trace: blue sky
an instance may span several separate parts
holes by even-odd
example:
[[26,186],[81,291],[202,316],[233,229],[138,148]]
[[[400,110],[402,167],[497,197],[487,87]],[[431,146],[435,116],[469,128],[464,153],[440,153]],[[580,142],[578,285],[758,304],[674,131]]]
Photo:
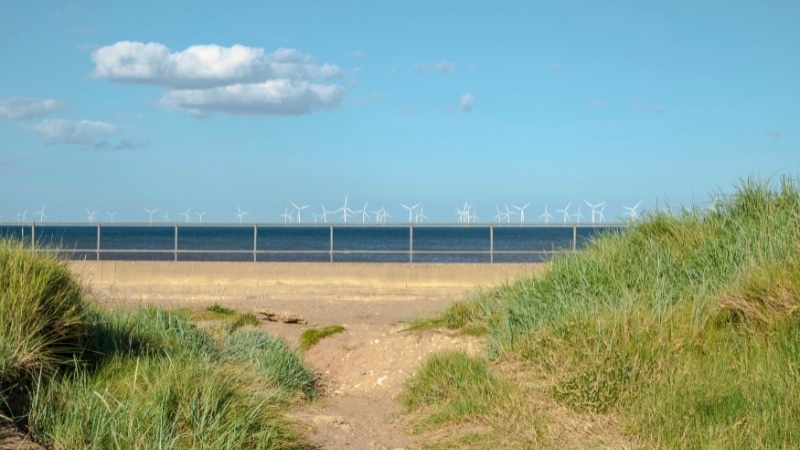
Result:
[[538,221],[546,208],[560,222],[564,206],[590,220],[588,203],[605,202],[606,221],[625,216],[625,207],[641,203],[637,213],[662,205],[705,203],[712,192],[727,191],[742,177],[800,175],[800,0],[768,1],[620,1],[598,2],[547,1],[503,2],[461,1],[172,2],[53,1],[1,2],[0,16],[0,221],[35,220],[43,207],[48,222],[87,221],[91,210],[97,220],[148,221],[146,209],[158,209],[153,221],[183,221],[188,208],[193,221],[228,222],[236,220],[237,206],[248,213],[244,221],[277,222],[290,204],[312,205],[301,213],[302,222],[312,222],[322,208],[340,209],[347,195],[350,209],[386,210],[390,221],[409,221],[405,205],[420,204],[428,221],[457,221],[456,209],[468,202],[481,221],[491,221],[508,205],[526,205],[525,222]]

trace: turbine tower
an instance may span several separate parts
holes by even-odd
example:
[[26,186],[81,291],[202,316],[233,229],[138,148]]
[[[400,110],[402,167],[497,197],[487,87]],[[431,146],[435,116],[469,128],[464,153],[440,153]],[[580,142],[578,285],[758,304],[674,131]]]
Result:
[[240,205],[236,205],[237,210],[236,221],[237,219],[239,223],[242,223],[243,219],[244,216],[248,214],[249,214],[249,212],[241,210],[242,209],[238,206]]
[[563,223],[566,224],[568,223],[570,216],[568,212],[569,207],[571,206],[571,202],[567,204],[565,208],[558,210],[555,211],[558,213],[563,213]]
[[605,202],[601,202],[594,205],[585,200],[583,201],[592,209],[591,216],[591,223],[594,224],[596,216],[603,217],[602,214],[602,210],[598,212],[598,208],[603,208],[603,210],[605,206]]
[[203,220],[203,216],[207,213],[205,212],[195,212],[195,213],[198,217],[199,224],[200,222],[201,224]]
[[632,207],[623,206],[623,209],[625,209],[631,221],[634,221],[638,219],[638,215],[636,211],[637,208],[641,205],[641,201],[640,200],[637,204]]
[[288,208],[288,206],[287,206],[284,213],[280,215],[279,216],[279,217],[284,219],[284,224],[293,222],[293,215],[289,213]]
[[39,215],[39,222],[43,224],[43,220],[47,218],[47,217],[44,212],[46,205],[44,205],[40,211],[36,213],[35,214],[35,215]]
[[109,216],[109,220],[112,224],[114,221],[114,216],[118,213],[115,211],[113,212],[107,212],[105,213]]
[[309,205],[299,206],[293,202],[290,202],[296,211],[297,215],[297,223],[301,223],[301,210],[309,208]]
[[178,214],[185,217],[185,222],[187,223],[191,222],[191,218],[190,209],[192,208],[187,208],[186,212]]
[[552,216],[548,211],[548,206],[546,205],[545,209],[543,214],[538,217],[540,218],[544,218],[544,222],[545,224],[549,224],[550,220],[552,217]]
[[147,208],[144,208],[145,210],[149,215],[149,223],[152,223],[153,219],[153,214],[159,210],[157,209],[155,209],[151,210]]
[[342,214],[342,219],[343,223],[347,223],[348,216],[350,216],[354,215],[355,211],[354,211],[347,206],[348,199],[348,195],[346,195],[345,198],[343,207],[333,211],[330,212],[336,214],[337,213],[341,212]]
[[408,222],[411,223],[413,222],[413,213],[414,209],[421,205],[418,203],[410,207],[406,205],[401,203],[401,206],[406,209],[407,209],[409,213],[409,217]]
[[521,207],[512,204],[511,206],[519,211],[520,217],[520,223],[524,223],[524,211],[526,208],[530,206],[531,202],[528,202],[528,203]]

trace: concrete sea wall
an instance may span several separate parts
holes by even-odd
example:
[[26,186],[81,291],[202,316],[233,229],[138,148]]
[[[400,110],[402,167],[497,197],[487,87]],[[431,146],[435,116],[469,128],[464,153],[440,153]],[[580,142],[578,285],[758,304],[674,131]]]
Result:
[[353,300],[362,301],[435,299],[440,300],[456,299],[474,290],[498,285],[543,269],[541,264],[462,264],[288,263],[108,261],[74,261],[69,263],[73,270],[100,301],[108,303],[163,302],[178,304],[190,304],[194,302],[262,300]]

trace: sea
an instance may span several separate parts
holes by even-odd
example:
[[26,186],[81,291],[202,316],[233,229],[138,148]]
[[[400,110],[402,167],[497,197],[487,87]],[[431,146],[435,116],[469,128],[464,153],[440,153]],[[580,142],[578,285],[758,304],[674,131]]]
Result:
[[621,231],[625,225],[551,224],[352,224],[260,224],[136,223],[51,224],[46,223],[0,223],[0,238],[12,238],[39,248],[55,249],[66,258],[77,260],[233,261],[280,262],[462,263],[520,263],[548,261],[560,252],[579,251],[601,233]]

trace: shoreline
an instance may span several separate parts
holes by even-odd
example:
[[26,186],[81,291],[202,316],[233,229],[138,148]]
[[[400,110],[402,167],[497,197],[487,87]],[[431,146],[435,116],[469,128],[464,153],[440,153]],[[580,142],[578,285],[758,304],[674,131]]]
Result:
[[454,300],[478,289],[499,285],[540,271],[547,265],[542,263],[513,264],[425,263],[297,263],[130,261],[69,261],[69,267],[87,288],[100,302],[109,304],[164,303],[186,306],[201,303],[236,301],[252,301],[256,303],[271,300],[286,301],[299,300],[339,301],[424,300]]

